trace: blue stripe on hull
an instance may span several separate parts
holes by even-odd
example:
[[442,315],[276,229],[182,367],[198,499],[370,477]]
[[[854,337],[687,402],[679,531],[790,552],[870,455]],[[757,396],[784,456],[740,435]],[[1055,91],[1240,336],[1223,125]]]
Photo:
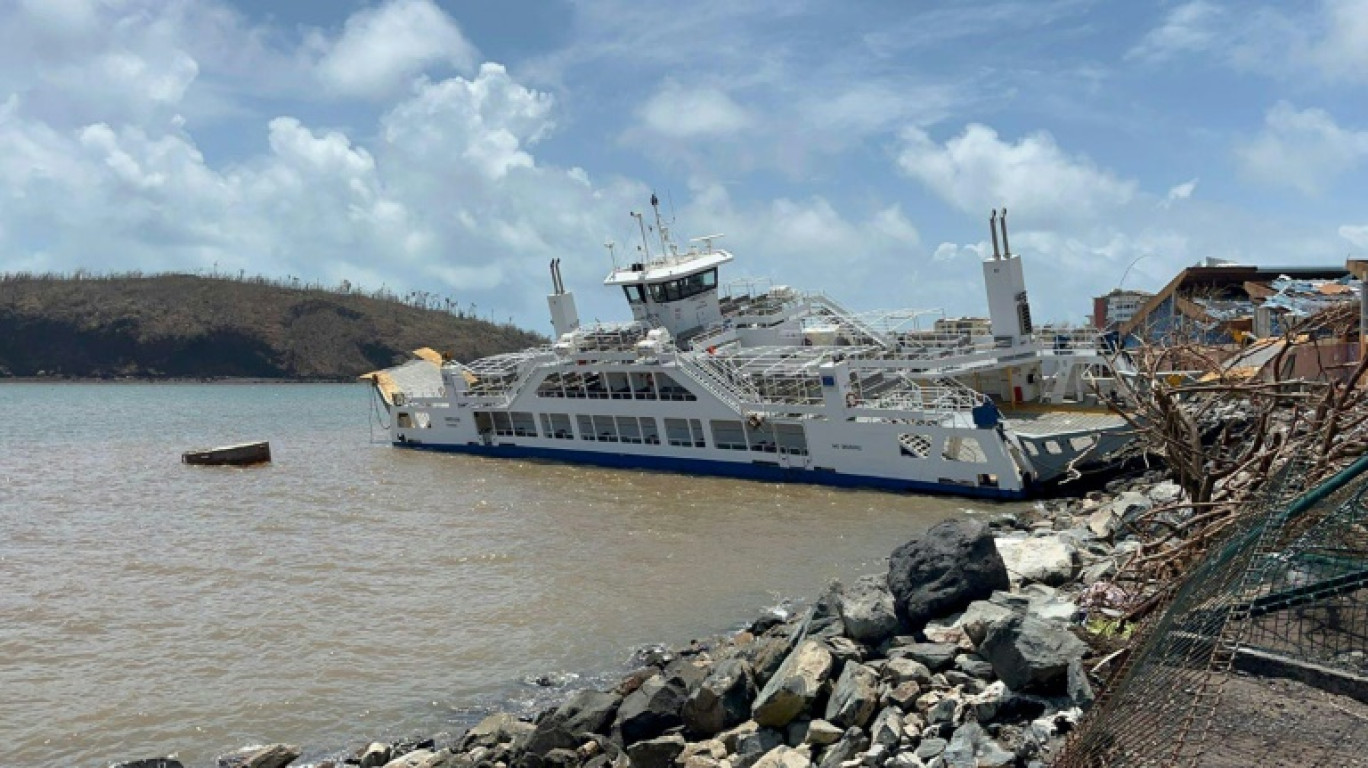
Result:
[[411,442],[392,442],[394,447],[441,452],[459,453],[498,458],[534,459],[617,468],[654,470],[775,482],[794,482],[852,488],[870,488],[931,494],[943,494],[1000,499],[1020,499],[1028,497],[1028,492],[987,487],[927,482],[803,469],[794,469],[748,462],[730,462],[714,460],[543,448],[516,445],[426,444]]

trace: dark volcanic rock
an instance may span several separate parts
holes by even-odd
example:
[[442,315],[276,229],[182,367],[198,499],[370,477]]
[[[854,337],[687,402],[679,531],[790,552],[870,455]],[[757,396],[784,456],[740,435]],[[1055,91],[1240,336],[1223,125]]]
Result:
[[638,689],[624,699],[617,713],[616,727],[622,738],[623,745],[659,736],[669,729],[684,725],[680,712],[687,696],[684,686],[675,680],[667,681],[663,676],[657,675],[646,682]]
[[906,658],[921,663],[933,672],[941,671],[951,667],[960,651],[959,647],[953,644],[933,643],[920,643],[912,642],[891,647],[888,652],[889,659]]
[[951,520],[938,524],[919,537],[911,540],[896,549],[890,557],[888,583],[899,619],[907,629],[918,630],[928,620],[961,611],[975,600],[988,598],[994,590],[1010,589],[1008,574],[987,525],[974,521]]
[[873,670],[858,663],[847,663],[832,691],[825,714],[825,719],[838,726],[846,728],[854,726],[863,727],[872,715],[878,703],[879,684],[878,676]]
[[556,748],[575,749],[583,740],[582,735],[586,733],[606,733],[622,700],[612,694],[586,689],[578,692],[548,716],[538,722],[535,729],[527,738],[524,748],[533,753],[544,754]]
[[683,737],[677,734],[640,741],[628,747],[626,751],[633,768],[669,768],[684,749],[686,743]]
[[170,758],[149,758],[112,764],[109,768],[183,768],[183,764],[177,760]]
[[1029,616],[1015,616],[1008,620],[993,626],[988,632],[978,653],[990,662],[998,677],[1013,691],[1027,691],[1056,696],[1066,692],[1069,664],[1078,662],[1087,651],[1087,645],[1059,624]]
[[756,696],[757,691],[750,665],[742,658],[731,658],[718,663],[707,676],[689,695],[681,710],[683,722],[690,733],[709,736],[741,723],[749,718],[751,706]]

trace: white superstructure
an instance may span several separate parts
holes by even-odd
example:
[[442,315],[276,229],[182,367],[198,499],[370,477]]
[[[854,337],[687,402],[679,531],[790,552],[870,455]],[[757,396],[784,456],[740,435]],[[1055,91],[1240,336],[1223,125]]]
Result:
[[554,261],[549,305],[557,337],[551,345],[464,363],[422,358],[371,376],[390,416],[389,435],[395,446],[788,481],[1020,498],[1078,464],[1104,459],[1127,440],[1122,420],[1105,409],[1111,370],[1093,334],[1033,329],[1019,255],[996,252],[999,224],[1006,252],[1006,221],[993,216],[994,258],[983,263],[992,334],[949,333],[919,330],[925,311],[854,314],[821,293],[802,293],[786,286],[721,286],[718,274],[734,257],[713,244],[721,235],[697,238],[684,250],[672,243],[656,209],[659,251],[611,272],[603,284],[623,290],[633,315],[631,323],[582,325]]

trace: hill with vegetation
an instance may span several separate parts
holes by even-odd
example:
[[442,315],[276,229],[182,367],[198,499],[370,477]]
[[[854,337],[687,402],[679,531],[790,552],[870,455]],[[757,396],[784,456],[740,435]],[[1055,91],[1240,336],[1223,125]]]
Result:
[[544,338],[510,325],[486,322],[432,294],[414,293],[402,298],[385,291],[365,295],[346,284],[334,290],[265,280],[187,275],[45,276],[0,274],[0,377],[161,378],[251,378],[321,380],[345,379],[410,358],[410,351],[426,345],[463,361],[546,342]]

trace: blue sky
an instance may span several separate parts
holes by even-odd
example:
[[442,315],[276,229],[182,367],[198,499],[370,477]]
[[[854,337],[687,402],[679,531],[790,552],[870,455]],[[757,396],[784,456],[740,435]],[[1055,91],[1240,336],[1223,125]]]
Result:
[[986,221],[991,207],[1008,207],[1013,251],[1023,254],[1036,317],[1081,323],[1093,296],[1117,286],[1157,289],[1179,268],[1209,256],[1260,264],[1333,264],[1368,253],[1368,0],[1133,2],[1074,0],[943,2],[711,0],[674,4],[619,0],[0,0],[0,270],[242,272],[448,295],[484,314],[546,332],[547,261],[558,256],[585,318],[625,318],[619,296],[598,285],[610,267],[605,239],[624,253],[637,239],[628,211],[641,210],[653,189],[667,202],[678,238],[721,232],[737,259],[731,276],[765,276],[797,288],[821,290],[855,308],[942,308],[952,315],[982,313],[980,258],[990,251]]

